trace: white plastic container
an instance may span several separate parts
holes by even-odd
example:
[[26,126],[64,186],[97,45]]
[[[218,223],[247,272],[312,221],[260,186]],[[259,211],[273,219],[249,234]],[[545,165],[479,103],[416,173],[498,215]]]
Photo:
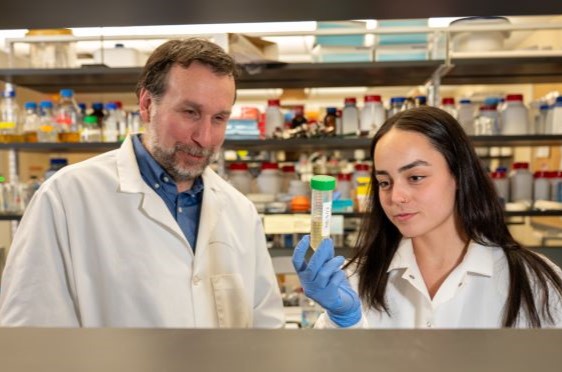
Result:
[[256,183],[257,187],[259,193],[276,195],[281,192],[281,179],[279,174],[278,165],[277,163],[264,162],[261,167],[261,171],[256,179]]
[[550,179],[551,186],[550,187],[551,192],[550,195],[550,200],[553,201],[558,202],[562,202],[562,170],[558,170],[556,171],[552,171],[552,175]]
[[350,173],[339,173],[337,177],[337,185],[336,189],[339,193],[339,198],[342,199],[351,199],[352,179],[352,174]]
[[562,96],[558,96],[556,99],[555,103],[551,110],[552,111],[550,121],[551,119],[551,124],[553,129],[553,133],[558,134],[562,134]]
[[529,170],[529,163],[525,162],[517,162],[513,164],[513,170],[510,176],[510,202],[522,203],[529,207],[531,206],[533,198],[533,174]]
[[248,170],[248,165],[245,163],[231,163],[229,166],[229,181],[237,190],[246,195],[251,192],[252,177]]
[[282,130],[284,126],[284,116],[280,108],[280,99],[269,99],[265,113],[265,138],[272,138],[275,131],[278,128]]
[[474,123],[476,114],[475,106],[470,99],[461,99],[457,110],[458,116],[458,120],[461,125],[465,131],[466,134],[470,135],[474,135],[475,133]]
[[344,103],[344,108],[342,111],[342,132],[339,134],[346,135],[356,135],[358,131],[359,127],[359,111],[356,105],[356,98],[350,97],[346,97]]
[[[487,31],[460,32],[452,33],[452,47],[453,51],[468,52],[476,52],[500,50],[504,49],[504,41],[509,35],[509,31],[497,31],[489,30]],[[450,28],[453,32],[455,27],[464,27],[470,25],[504,25],[510,23],[508,19],[504,17],[467,17],[451,21]]]
[[292,164],[288,164],[290,165],[285,165],[281,167],[281,193],[285,193],[285,194],[289,192],[289,188],[291,181],[299,179],[297,173],[296,175],[295,166]]
[[93,52],[94,63],[103,64],[109,67],[132,67],[143,66],[146,61],[146,57],[141,52],[136,49],[126,47],[122,44],[118,43],[112,48],[108,48],[98,49]]
[[505,108],[501,112],[501,134],[506,135],[524,135],[529,133],[529,114],[528,109],[523,102],[523,94],[510,94],[506,96]]
[[458,118],[458,114],[457,110],[455,106],[455,99],[452,97],[444,97],[442,100],[441,110],[442,109],[448,113],[456,119]]
[[504,205],[509,199],[509,181],[505,172],[496,171],[491,173],[491,177],[500,201]]
[[381,95],[366,95],[364,98],[364,105],[361,111],[359,130],[359,134],[362,136],[368,136],[376,131],[382,125],[386,118],[386,114],[383,104],[382,106]]
[[533,198],[534,202],[541,200],[549,200],[551,192],[550,187],[551,189],[551,184],[552,172],[542,171],[536,171],[533,176],[534,177],[533,192]]

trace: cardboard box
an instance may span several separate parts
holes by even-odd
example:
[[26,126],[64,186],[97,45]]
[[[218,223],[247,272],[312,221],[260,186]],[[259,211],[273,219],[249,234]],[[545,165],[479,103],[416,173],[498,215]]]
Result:
[[228,49],[227,51],[237,62],[242,64],[247,63],[261,63],[278,61],[278,47],[276,43],[267,41],[260,38],[239,34],[228,34]]

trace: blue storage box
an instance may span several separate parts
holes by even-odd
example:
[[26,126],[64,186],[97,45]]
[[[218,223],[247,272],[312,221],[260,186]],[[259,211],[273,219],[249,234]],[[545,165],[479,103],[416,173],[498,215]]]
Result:
[[[409,44],[414,44],[427,43],[429,39],[429,33],[403,33],[399,34],[377,34],[377,44],[380,45]],[[427,19],[412,19],[410,20],[379,20],[377,27],[382,29],[396,27],[428,27]]]
[[[315,37],[315,45],[332,46],[363,46],[365,43],[365,37],[364,32],[360,34],[338,35],[319,35]],[[317,29],[358,29],[365,30],[365,23],[356,21],[332,21],[330,22],[317,22]]]

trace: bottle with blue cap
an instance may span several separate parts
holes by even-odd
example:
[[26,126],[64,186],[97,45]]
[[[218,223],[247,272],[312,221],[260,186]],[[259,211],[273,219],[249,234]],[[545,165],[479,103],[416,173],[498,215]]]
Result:
[[80,142],[80,135],[82,123],[81,111],[74,98],[74,91],[71,89],[60,89],[60,100],[55,112],[55,120],[58,126],[58,138],[60,142]]
[[117,142],[119,134],[117,106],[114,102],[110,102],[105,105],[106,115],[103,120],[102,132],[102,136],[103,142]]
[[387,118],[389,118],[393,116],[399,112],[404,111],[406,108],[405,104],[406,100],[406,97],[398,96],[394,97],[391,97],[390,103],[390,107],[388,113]]
[[52,101],[48,100],[40,101],[38,114],[39,116],[38,141],[43,142],[53,143],[58,141],[58,126],[55,121],[54,106]]
[[562,134],[562,96],[558,96],[551,110],[552,111],[551,118],[551,123],[553,130],[552,132],[556,134]]

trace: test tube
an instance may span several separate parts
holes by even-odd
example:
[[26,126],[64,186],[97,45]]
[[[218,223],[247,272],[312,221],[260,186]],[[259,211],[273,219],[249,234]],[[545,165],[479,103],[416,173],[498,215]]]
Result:
[[334,177],[323,175],[317,175],[312,177],[310,184],[312,192],[311,199],[311,225],[310,244],[312,249],[316,250],[322,240],[330,236],[330,226],[332,207],[332,195],[336,185],[336,180]]

